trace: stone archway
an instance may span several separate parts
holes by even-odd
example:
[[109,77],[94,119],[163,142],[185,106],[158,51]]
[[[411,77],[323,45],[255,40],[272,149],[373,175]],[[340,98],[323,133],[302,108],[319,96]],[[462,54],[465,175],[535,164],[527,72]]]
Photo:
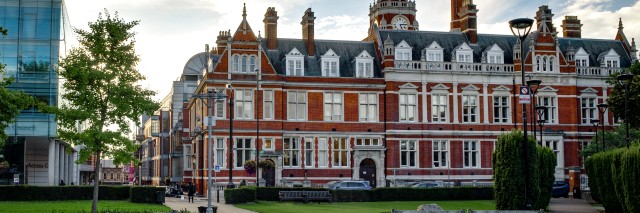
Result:
[[369,182],[370,186],[374,188],[377,186],[376,175],[376,166],[375,162],[371,159],[369,158],[365,158],[367,159],[362,160],[359,167],[359,174],[360,178],[364,180]]
[[[275,167],[273,167],[271,168],[262,170],[262,178],[265,179],[265,183],[267,187],[271,187],[275,186],[276,178],[276,174]],[[271,159],[266,159],[266,160],[270,161],[276,165]]]

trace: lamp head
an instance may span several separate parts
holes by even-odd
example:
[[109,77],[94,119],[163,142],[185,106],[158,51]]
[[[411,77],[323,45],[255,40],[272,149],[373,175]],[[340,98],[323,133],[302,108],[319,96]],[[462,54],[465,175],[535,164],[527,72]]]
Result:
[[595,125],[599,124],[600,120],[599,122],[599,119],[591,119],[590,123],[591,121],[591,124]]
[[[546,121],[545,119],[541,119],[537,120],[539,126],[541,126],[541,127],[545,125],[543,124],[547,122]],[[542,133],[542,130],[541,131]]]
[[518,36],[522,41],[528,35],[532,27],[534,21],[533,19],[525,18],[519,18],[517,19],[510,20],[509,23],[512,33],[516,36]]
[[535,80],[530,80],[526,81],[527,85],[530,86],[538,86],[540,85],[542,81],[541,80],[533,79]]
[[600,112],[600,113],[604,114],[604,111],[605,113],[608,107],[608,104],[604,103],[601,103],[597,105],[598,109]]
[[618,83],[622,85],[626,88],[626,87],[632,79],[633,79],[634,75],[629,73],[623,73],[625,74],[620,74],[617,78]]
[[535,109],[539,117],[542,117],[544,114],[547,108],[546,106],[537,105],[536,107],[535,105]]

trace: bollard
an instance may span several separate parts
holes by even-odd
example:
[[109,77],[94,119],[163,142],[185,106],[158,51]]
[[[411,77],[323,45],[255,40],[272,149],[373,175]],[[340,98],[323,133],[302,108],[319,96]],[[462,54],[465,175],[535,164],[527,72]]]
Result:
[[220,203],[220,198],[219,200],[220,196],[219,194],[220,190],[219,189],[215,190],[217,191],[217,197],[216,195],[217,199],[217,202]]

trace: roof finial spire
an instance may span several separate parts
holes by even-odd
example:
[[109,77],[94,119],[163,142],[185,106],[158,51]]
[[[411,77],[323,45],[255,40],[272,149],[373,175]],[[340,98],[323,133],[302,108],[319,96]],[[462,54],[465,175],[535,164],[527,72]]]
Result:
[[622,30],[624,28],[622,22],[621,18],[619,18],[619,28],[617,29]]
[[243,15],[243,20],[246,20],[246,15],[247,17],[246,10],[246,3],[243,3],[243,12],[242,17]]

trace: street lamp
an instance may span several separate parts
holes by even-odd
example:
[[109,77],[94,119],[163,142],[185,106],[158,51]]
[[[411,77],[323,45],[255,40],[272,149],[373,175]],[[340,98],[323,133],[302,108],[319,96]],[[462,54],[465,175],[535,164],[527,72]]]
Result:
[[226,85],[228,90],[229,90],[229,95],[228,104],[230,113],[229,120],[229,145],[228,152],[229,156],[228,169],[229,172],[227,188],[230,189],[235,188],[235,186],[232,180],[233,174],[233,125],[234,109],[233,107],[234,103],[233,97],[234,99],[234,92],[233,87],[231,84],[227,84],[229,85]]
[[602,150],[606,150],[605,135],[604,123],[605,117],[604,113],[606,112],[608,106],[606,103],[602,103],[597,105],[600,115],[602,122],[602,129],[603,133],[602,134]]
[[537,115],[538,119],[537,118],[537,123],[539,127],[540,131],[540,140],[542,144],[543,142],[543,133],[542,126],[543,128],[544,124],[546,121],[544,118],[545,110],[546,112],[547,108],[546,106],[537,105],[535,108],[535,111]]
[[535,109],[536,97],[537,91],[538,93],[539,85],[540,85],[542,81],[541,80],[533,79],[535,80],[530,80],[526,81],[526,84],[530,87],[531,91],[531,101],[530,105],[532,110],[531,115],[533,119],[532,118],[532,123],[531,123],[534,136],[535,139],[536,133],[536,118],[535,114],[536,112],[532,109]]
[[625,92],[625,99],[624,104],[625,102],[625,108],[624,113],[625,111],[625,116],[624,121],[626,125],[626,138],[627,148],[629,148],[630,143],[629,130],[628,109],[628,100],[629,86],[631,82],[633,79],[634,75],[629,73],[625,73],[618,76],[617,75],[617,80],[618,82],[623,88]]
[[192,184],[196,185],[195,184],[195,179],[196,167],[196,163],[197,161],[195,152],[190,156],[192,157],[191,162],[192,160]]
[[[259,152],[260,145],[259,147],[260,131],[259,132],[260,125],[259,104],[260,100],[259,96],[260,86],[259,88],[260,74],[260,70],[256,68],[254,71],[256,72],[256,96],[255,94],[256,99],[255,108],[254,107],[256,118],[256,139],[255,143],[256,149],[256,165],[258,164],[260,159],[259,156],[260,156]],[[259,185],[259,173],[257,168],[256,170],[256,187],[260,186]]]
[[[596,141],[596,145],[597,145],[598,135],[598,129],[600,121],[599,119],[591,119],[591,121],[590,121],[593,126],[596,127],[595,137]],[[603,133],[604,135],[604,132]]]
[[[534,20],[527,18],[520,18],[509,21],[510,28],[513,34],[519,39],[520,51],[521,75],[521,84],[525,86],[525,64],[523,44],[526,38],[531,30]],[[530,172],[528,168],[528,157],[527,146],[528,142],[527,127],[527,119],[526,104],[522,104],[523,110],[522,114],[523,118],[523,129],[524,133],[523,150],[523,158],[525,175],[524,188],[524,193],[525,203],[523,207],[526,209],[530,209],[531,205],[528,196],[527,197],[528,191],[528,181],[529,177],[528,173]]]

